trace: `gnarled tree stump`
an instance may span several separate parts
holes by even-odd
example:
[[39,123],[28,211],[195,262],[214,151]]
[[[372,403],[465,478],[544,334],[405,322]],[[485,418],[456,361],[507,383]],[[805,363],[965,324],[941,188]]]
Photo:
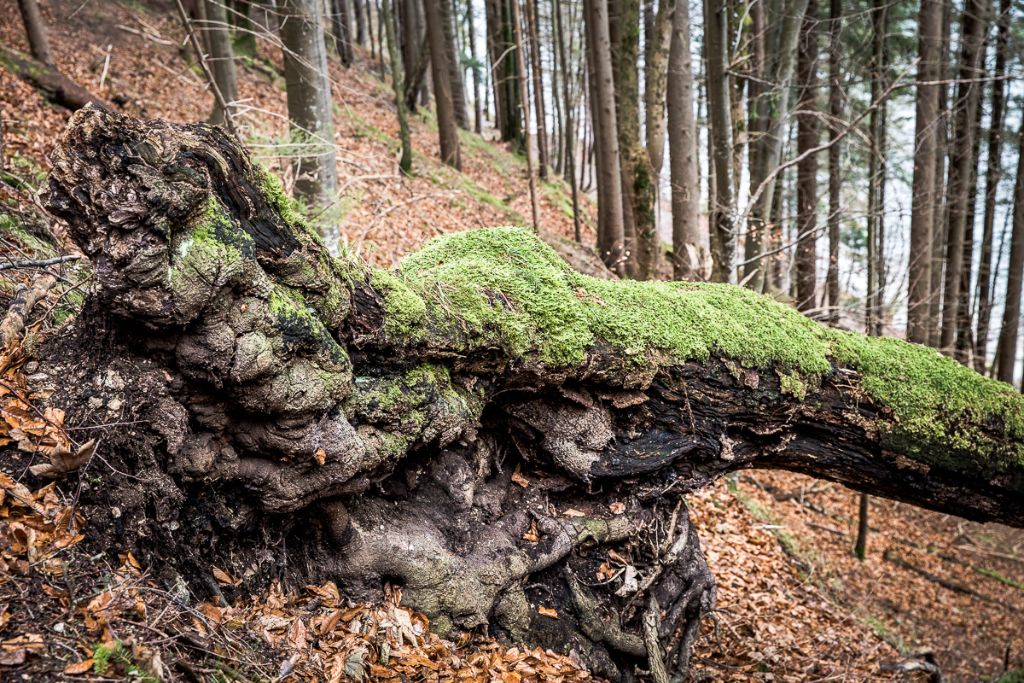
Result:
[[[124,405],[99,445],[114,466],[85,498],[115,497],[121,516],[109,518],[109,529],[148,561],[201,581],[213,559],[254,584],[270,575],[341,579],[350,592],[368,595],[386,582],[401,583],[406,601],[429,615],[439,630],[490,625],[510,638],[575,651],[606,677],[658,664],[682,676],[700,619],[713,605],[713,584],[681,496],[733,470],[780,467],[840,482],[851,487],[976,519],[1024,525],[1024,399],[1010,387],[982,377],[928,348],[828,329],[765,297],[725,284],[606,282],[577,274],[528,231],[513,229],[482,230],[441,237],[388,272],[350,258],[332,259],[287,200],[278,184],[217,128],[135,120],[89,107],[75,114],[55,153],[46,202],[94,264],[95,278],[87,305],[69,334],[51,344],[45,365],[72,422],[93,419],[96,406]],[[594,578],[612,547],[634,568],[610,582]],[[557,620],[538,614],[538,605],[559,606]]]

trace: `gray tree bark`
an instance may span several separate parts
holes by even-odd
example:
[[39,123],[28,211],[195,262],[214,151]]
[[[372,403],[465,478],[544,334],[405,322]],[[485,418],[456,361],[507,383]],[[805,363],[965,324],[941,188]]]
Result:
[[[325,210],[335,202],[337,190],[336,154],[334,145],[331,95],[327,64],[327,55],[319,0],[282,0],[280,6],[282,16],[281,33],[291,142],[293,153],[292,166],[295,197],[310,207]],[[339,234],[326,213],[322,213],[317,226],[333,254],[340,250]]]
[[674,12],[668,66],[668,129],[672,196],[673,274],[677,280],[701,279],[701,268],[706,256],[706,252],[699,222],[699,183],[697,171],[697,138],[694,112],[693,75],[690,41],[689,9],[685,0],[678,0]]

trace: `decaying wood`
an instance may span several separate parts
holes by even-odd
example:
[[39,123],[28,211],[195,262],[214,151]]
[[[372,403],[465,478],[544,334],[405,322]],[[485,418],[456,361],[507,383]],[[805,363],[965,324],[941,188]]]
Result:
[[[580,355],[551,353],[549,345],[573,331],[572,311],[604,315],[610,297],[636,292],[614,304],[638,310],[652,291],[685,294],[687,289],[638,290],[635,283],[581,281],[526,231],[483,231],[445,252],[421,251],[421,272],[391,273],[372,269],[352,257],[332,258],[264,172],[224,133],[209,126],[143,122],[88,107],[74,115],[54,154],[46,206],[93,263],[93,289],[74,329],[49,347],[43,368],[70,425],[104,406],[134,430],[108,429],[99,441],[118,468],[108,476],[120,513],[108,529],[144,561],[202,585],[211,562],[231,564],[250,586],[271,576],[337,578],[354,595],[370,595],[386,583],[401,584],[405,601],[429,614],[437,631],[488,625],[504,637],[578,652],[597,674],[616,678],[644,667],[654,632],[661,647],[659,677],[684,672],[701,619],[713,605],[714,585],[681,496],[734,470],[773,467],[803,472],[893,498],[978,519],[1024,525],[1024,468],[1011,459],[1023,449],[1014,418],[1022,405],[1014,392],[985,384],[990,413],[937,415],[954,435],[977,434],[976,456],[963,438],[948,448],[899,422],[902,408],[878,402],[858,371],[834,361],[798,392],[770,361],[743,365],[719,351],[693,359],[661,348],[625,346],[597,324]],[[515,280],[547,287],[564,302],[566,319],[541,325],[524,314],[547,305],[479,279],[539,255],[552,271],[515,270]],[[488,250],[491,258],[451,272],[455,281],[414,280],[476,254],[458,250],[460,244]],[[498,314],[519,315],[505,339]],[[102,486],[89,519],[103,518]],[[483,312],[468,309],[467,296],[486,302]]]
[[0,67],[6,68],[38,90],[48,101],[73,111],[90,104],[104,108],[108,106],[104,101],[91,93],[79,84],[61,73],[53,66],[45,64],[0,43]]

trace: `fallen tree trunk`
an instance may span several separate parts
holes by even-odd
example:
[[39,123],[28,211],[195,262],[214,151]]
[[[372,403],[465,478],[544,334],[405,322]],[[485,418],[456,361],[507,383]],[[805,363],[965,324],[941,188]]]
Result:
[[397,271],[375,270],[351,257],[332,259],[271,178],[223,133],[209,126],[145,122],[88,107],[74,115],[53,157],[47,205],[92,262],[95,276],[89,299],[72,332],[49,345],[43,367],[71,424],[109,422],[97,449],[112,466],[84,494],[97,503],[89,515],[153,566],[201,584],[213,560],[255,585],[270,576],[340,578],[354,595],[377,592],[385,581],[401,585],[406,601],[429,615],[438,631],[489,624],[509,638],[578,652],[600,674],[617,678],[636,666],[683,675],[701,617],[713,604],[713,584],[681,496],[734,469],[785,468],[968,518],[1024,525],[1024,399],[1009,386],[986,379],[928,348],[828,329],[769,299],[726,284],[607,282],[577,274],[527,230],[482,230],[446,236],[408,257]]
[[48,100],[57,105],[73,111],[90,104],[104,108],[109,107],[106,103],[72,79],[67,77],[53,66],[34,59],[0,43],[0,66],[7,69],[37,89]]

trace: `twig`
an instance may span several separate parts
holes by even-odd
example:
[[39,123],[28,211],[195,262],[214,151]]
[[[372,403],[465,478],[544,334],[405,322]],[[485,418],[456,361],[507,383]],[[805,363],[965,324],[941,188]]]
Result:
[[79,260],[83,257],[79,255],[64,255],[62,256],[45,259],[34,259],[0,263],[0,271],[13,269],[40,268],[62,263]]

